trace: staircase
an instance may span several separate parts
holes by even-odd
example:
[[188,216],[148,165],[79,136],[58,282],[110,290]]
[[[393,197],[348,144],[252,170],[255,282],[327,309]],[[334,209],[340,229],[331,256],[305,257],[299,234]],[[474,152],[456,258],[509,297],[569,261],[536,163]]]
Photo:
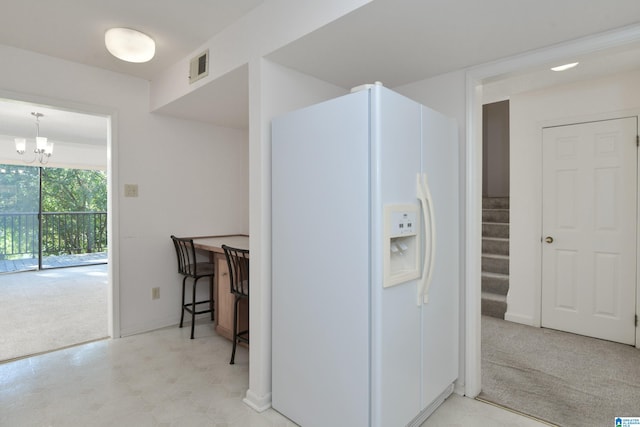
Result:
[[509,287],[509,197],[505,198],[483,198],[482,251],[482,299],[481,310],[482,314],[503,319],[507,308],[506,298]]

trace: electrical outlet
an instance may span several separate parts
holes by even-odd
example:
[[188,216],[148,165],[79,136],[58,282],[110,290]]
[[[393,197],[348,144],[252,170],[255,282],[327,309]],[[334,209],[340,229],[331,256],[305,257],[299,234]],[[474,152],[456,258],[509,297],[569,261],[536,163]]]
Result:
[[152,289],[152,299],[159,299],[160,297],[160,289],[159,287],[155,287],[153,288]]

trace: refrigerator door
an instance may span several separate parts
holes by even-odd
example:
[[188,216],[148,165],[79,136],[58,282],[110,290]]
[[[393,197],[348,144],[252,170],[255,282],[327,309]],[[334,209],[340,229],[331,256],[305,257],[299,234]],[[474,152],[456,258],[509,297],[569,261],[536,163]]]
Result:
[[369,110],[369,91],[352,94],[285,115],[272,122],[272,406],[298,424],[310,427],[343,426],[370,426],[370,284]]
[[426,107],[422,107],[422,127],[423,131],[422,160],[423,172],[427,173],[432,197],[437,238],[431,284],[429,288],[428,303],[424,304],[422,320],[423,346],[422,370],[423,374],[423,407],[428,406],[454,382],[458,376],[459,279],[459,210],[457,128],[456,122]]
[[421,308],[416,303],[417,280],[412,280],[389,287],[383,288],[383,229],[383,213],[386,205],[403,204],[414,205],[419,212],[420,206],[416,196],[416,175],[421,169],[421,108],[419,104],[390,90],[377,86],[372,89],[372,213],[371,236],[372,266],[372,426],[406,426],[421,410],[421,380],[422,358]]

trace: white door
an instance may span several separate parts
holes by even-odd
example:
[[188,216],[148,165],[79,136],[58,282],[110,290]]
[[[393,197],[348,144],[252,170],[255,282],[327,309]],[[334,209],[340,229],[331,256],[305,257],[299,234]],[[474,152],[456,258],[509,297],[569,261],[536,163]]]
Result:
[[637,117],[618,119],[562,126],[543,129],[543,172],[542,303],[541,326],[628,344],[635,344],[637,172]]

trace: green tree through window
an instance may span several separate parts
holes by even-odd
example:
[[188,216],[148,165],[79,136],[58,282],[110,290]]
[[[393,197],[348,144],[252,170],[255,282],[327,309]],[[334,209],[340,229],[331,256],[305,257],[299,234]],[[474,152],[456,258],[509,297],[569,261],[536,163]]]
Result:
[[[100,252],[106,251],[107,247],[106,219],[107,201],[107,181],[106,172],[101,171],[42,167],[42,246],[43,256]],[[0,245],[0,258],[13,259],[37,254],[39,174],[39,167],[0,165]]]
[[102,171],[54,168],[43,168],[42,174],[43,248],[43,254],[54,255],[88,253],[105,250],[107,245],[106,238],[106,214],[99,216],[93,213],[100,212],[106,212],[107,205],[106,180],[106,173]]
[[37,198],[38,192],[38,168],[36,167],[5,165],[0,165],[0,212],[4,213],[11,212],[37,212],[38,208],[38,202]]
[[37,167],[5,165],[0,165],[0,259],[35,258],[38,252],[38,224],[37,220],[38,204],[39,172]]
[[43,212],[78,212],[107,211],[106,172],[102,171],[54,168],[44,168],[42,177],[43,183],[42,195],[43,199]]

